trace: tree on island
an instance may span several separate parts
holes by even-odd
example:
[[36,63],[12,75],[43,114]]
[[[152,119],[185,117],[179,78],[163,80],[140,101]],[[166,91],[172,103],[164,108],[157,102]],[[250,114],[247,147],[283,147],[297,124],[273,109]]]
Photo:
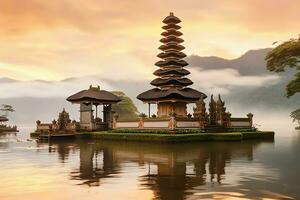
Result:
[[139,115],[138,115],[139,113],[137,108],[134,104],[132,100],[122,92],[120,91],[113,91],[112,93],[120,97],[122,100],[121,102],[112,105],[112,110],[116,112],[118,115],[120,120],[131,120],[138,119]]
[[[288,41],[286,41],[279,45],[268,53],[265,59],[267,62],[267,68],[269,71],[278,72],[284,72],[286,68],[292,68],[296,70],[294,77],[286,86],[286,95],[288,98],[294,95],[295,94],[300,92],[300,36],[296,39],[291,39]],[[296,113],[298,117],[299,115],[299,109],[291,113],[291,115],[294,119]]]
[[300,109],[296,109],[298,110],[293,111],[290,116],[293,118],[293,122],[296,122],[297,121],[299,125],[298,129],[299,127],[300,129]]
[[6,113],[5,114],[4,116],[7,117],[10,112],[14,112],[15,110],[14,111],[13,106],[6,104],[2,104],[2,108],[0,110]]

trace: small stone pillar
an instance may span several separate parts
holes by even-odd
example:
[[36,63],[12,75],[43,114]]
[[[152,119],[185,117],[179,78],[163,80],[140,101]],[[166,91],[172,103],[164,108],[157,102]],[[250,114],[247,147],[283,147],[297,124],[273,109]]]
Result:
[[76,122],[74,119],[71,123],[71,127],[72,131],[76,132],[77,131]]
[[209,105],[209,124],[212,125],[216,125],[217,123],[217,105],[213,97],[213,95],[211,95],[211,99]]
[[39,127],[41,123],[40,119],[39,121],[38,119],[36,122],[36,131],[39,131]]
[[138,126],[138,128],[143,129],[144,127],[144,121],[147,116],[146,114],[142,113],[139,115],[140,120]]
[[58,130],[58,125],[56,120],[53,120],[52,123],[51,127],[52,131],[54,131]]
[[113,129],[117,128],[117,121],[119,116],[116,112],[113,116],[113,122],[112,127]]
[[144,118],[142,117],[140,117],[140,122],[139,120],[138,128],[143,129],[144,127]]
[[200,119],[199,117],[198,124],[199,122],[199,127],[200,129],[204,129],[205,128],[207,124],[205,120],[206,119]]
[[228,128],[232,127],[231,120],[231,115],[233,115],[229,112],[226,113],[226,118],[225,127],[229,127]]
[[248,113],[247,116],[249,120],[249,125],[251,129],[253,126],[253,114],[252,113]]
[[169,129],[174,130],[176,127],[176,121],[175,116],[172,115],[170,118],[170,120],[168,126]]

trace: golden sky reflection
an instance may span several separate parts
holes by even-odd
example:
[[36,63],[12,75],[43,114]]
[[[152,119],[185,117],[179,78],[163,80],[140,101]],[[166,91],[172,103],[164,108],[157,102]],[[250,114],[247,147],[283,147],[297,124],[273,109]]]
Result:
[[[135,199],[137,200],[150,199],[154,196],[152,190],[138,190],[138,181],[133,177],[131,177],[126,174],[119,178],[114,180],[112,179],[108,182],[102,183],[101,187],[90,187],[78,185],[81,181],[72,181],[70,184],[69,177],[69,166],[65,166],[67,170],[58,166],[54,166],[44,167],[32,166],[26,163],[23,167],[10,165],[10,169],[1,169],[6,173],[1,175],[0,190],[0,199],[11,200],[35,200],[41,199],[45,200],[62,199],[99,199],[100,195],[102,199]],[[122,181],[126,178],[126,182]]]

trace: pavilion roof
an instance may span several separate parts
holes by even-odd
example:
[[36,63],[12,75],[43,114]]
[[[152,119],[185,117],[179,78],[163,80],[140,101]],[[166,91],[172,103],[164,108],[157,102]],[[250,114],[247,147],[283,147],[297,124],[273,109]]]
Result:
[[187,87],[182,89],[176,88],[171,88],[167,90],[163,90],[159,88],[157,88],[151,89],[145,92],[144,92],[137,96],[138,99],[146,102],[147,101],[158,101],[162,100],[173,99],[190,100],[194,101],[197,100],[202,97],[203,99],[207,97],[204,93],[198,91]]
[[161,60],[155,63],[156,66],[163,67],[175,66],[182,67],[186,66],[189,64],[184,60],[179,60],[173,59],[171,60]]
[[0,116],[0,122],[4,122],[9,121],[7,117],[5,116]]
[[187,70],[182,68],[180,69],[160,69],[156,70],[153,74],[157,76],[170,75],[170,74],[177,75],[184,75],[182,76],[187,75],[191,73]]
[[185,53],[173,50],[174,51],[162,52],[157,55],[157,57],[164,59],[176,58],[179,59],[186,57],[186,54]]
[[181,50],[185,49],[185,47],[179,44],[175,43],[166,43],[168,44],[164,44],[159,47],[159,49],[164,51],[173,50],[181,51]]
[[67,101],[74,103],[78,103],[90,101],[91,102],[100,104],[103,103],[116,103],[121,101],[121,98],[120,98],[112,93],[104,90],[100,90],[100,88],[99,86],[95,88],[96,87],[89,86],[91,87],[87,90],[83,90],[72,95],[67,98]]
[[176,36],[180,36],[183,34],[181,32],[176,30],[177,29],[171,29],[173,30],[165,31],[162,33],[160,34],[163,36],[167,37],[172,35]]
[[168,24],[163,26],[162,25],[162,29],[167,30],[178,30],[182,27],[176,24]]
[[166,79],[164,78],[157,78],[150,82],[152,83],[149,84],[156,86],[172,85],[174,86],[178,85],[176,86],[185,86],[192,85],[193,83],[190,79],[186,78],[179,78],[171,77]]

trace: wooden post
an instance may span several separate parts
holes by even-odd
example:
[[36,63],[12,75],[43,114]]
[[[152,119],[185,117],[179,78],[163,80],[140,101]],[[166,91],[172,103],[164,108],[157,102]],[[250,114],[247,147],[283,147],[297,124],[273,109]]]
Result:
[[150,118],[151,117],[150,115],[151,111],[150,113],[151,105],[152,104],[148,103],[148,117]]
[[96,109],[96,119],[98,117],[98,113],[97,106],[99,105],[95,105]]
[[93,109],[93,101],[91,101],[91,112],[90,110],[91,114],[91,117],[90,115],[91,119],[91,125],[90,123],[91,128],[90,126],[91,130],[92,132],[94,128],[94,124],[95,120],[94,122]]
[[111,109],[112,111],[112,105],[110,104],[108,104],[107,111],[108,124],[108,128],[111,129],[112,129],[112,123],[113,119],[112,118],[112,114]]
[[106,115],[105,103],[104,105],[103,103],[103,112],[102,110],[103,114],[103,122],[107,122]]

